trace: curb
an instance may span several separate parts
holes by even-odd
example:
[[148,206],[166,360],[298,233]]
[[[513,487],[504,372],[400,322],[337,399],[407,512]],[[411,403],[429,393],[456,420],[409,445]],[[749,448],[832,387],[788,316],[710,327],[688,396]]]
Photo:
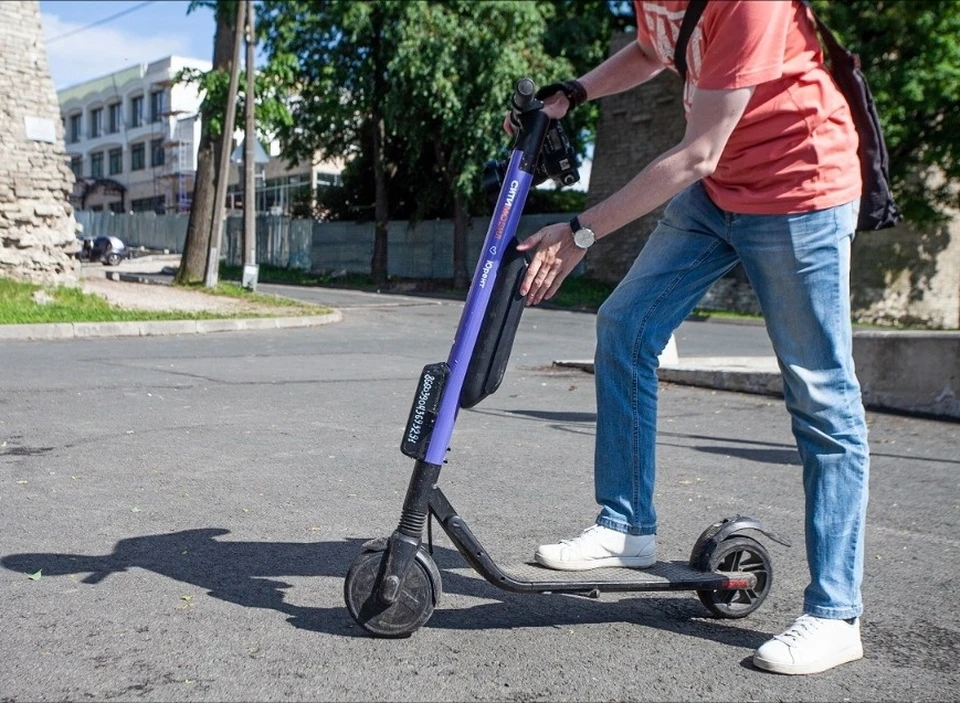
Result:
[[191,320],[125,322],[48,323],[38,324],[0,325],[0,340],[48,340],[155,336],[280,329],[320,326],[341,321],[343,315],[338,309],[325,315],[293,317]]
[[[659,381],[728,391],[777,396],[782,396],[782,379],[775,357],[707,357],[703,358],[689,357],[680,362],[672,363],[662,363],[657,370]],[[560,360],[552,362],[556,367],[575,368],[593,374],[595,363],[591,360]]]

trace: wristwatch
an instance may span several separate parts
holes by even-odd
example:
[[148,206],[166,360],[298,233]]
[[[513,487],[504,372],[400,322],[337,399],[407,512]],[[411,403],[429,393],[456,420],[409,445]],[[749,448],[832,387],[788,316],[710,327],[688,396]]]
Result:
[[569,223],[572,231],[575,244],[580,248],[586,250],[596,241],[596,235],[591,229],[582,225],[579,220],[579,216],[575,216]]

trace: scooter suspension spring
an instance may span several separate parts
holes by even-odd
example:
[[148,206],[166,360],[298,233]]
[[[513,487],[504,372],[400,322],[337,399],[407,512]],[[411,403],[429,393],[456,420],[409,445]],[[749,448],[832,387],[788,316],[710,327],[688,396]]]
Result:
[[427,517],[427,512],[408,510],[404,510],[401,516],[398,528],[399,532],[410,537],[418,539],[422,536]]

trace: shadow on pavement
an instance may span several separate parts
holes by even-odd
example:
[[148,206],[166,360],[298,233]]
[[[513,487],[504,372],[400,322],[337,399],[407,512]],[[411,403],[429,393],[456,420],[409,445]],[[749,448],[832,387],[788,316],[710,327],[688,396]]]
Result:
[[[30,553],[6,555],[0,561],[4,568],[29,575],[41,571],[44,578],[87,573],[81,583],[98,584],[107,577],[138,567],[206,590],[210,596],[244,607],[272,609],[288,616],[288,622],[297,628],[343,636],[366,636],[350,618],[345,607],[323,608],[302,606],[286,601],[286,590],[292,587],[282,577],[343,577],[366,539],[355,538],[334,542],[233,542],[216,540],[230,532],[222,528],[202,528],[119,540],[112,554],[98,556],[56,553]],[[541,594],[521,595],[500,591],[482,579],[451,571],[467,566],[455,549],[435,547],[433,557],[441,571],[444,593],[483,599],[484,603],[463,608],[444,609],[443,598],[426,627],[459,630],[555,627],[593,623],[626,622],[744,647],[758,647],[766,635],[712,621],[692,593],[683,598],[654,595],[602,601],[576,596]]]

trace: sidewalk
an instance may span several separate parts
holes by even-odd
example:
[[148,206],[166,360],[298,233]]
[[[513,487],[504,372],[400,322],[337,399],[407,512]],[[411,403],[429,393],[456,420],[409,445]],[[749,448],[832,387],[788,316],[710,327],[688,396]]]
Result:
[[[662,356],[658,374],[660,381],[729,391],[769,395],[782,395],[782,384],[780,372],[775,356],[749,356],[679,357],[675,352],[670,355],[669,351]],[[578,368],[594,374],[593,360],[558,360],[554,364],[559,367]]]
[[[87,292],[103,295],[111,303],[121,307],[160,310],[223,312],[225,317],[217,319],[189,320],[28,324],[0,325],[0,340],[44,340],[86,338],[199,334],[219,332],[292,328],[322,325],[340,321],[343,315],[337,310],[320,315],[237,317],[237,307],[244,304],[234,299],[209,295],[203,292],[171,288],[176,265],[180,259],[179,255],[150,255],[126,260],[113,268],[92,262],[83,264],[80,283],[88,282]],[[114,281],[119,284],[115,287],[105,281]],[[147,286],[136,286],[130,284],[154,284]]]

